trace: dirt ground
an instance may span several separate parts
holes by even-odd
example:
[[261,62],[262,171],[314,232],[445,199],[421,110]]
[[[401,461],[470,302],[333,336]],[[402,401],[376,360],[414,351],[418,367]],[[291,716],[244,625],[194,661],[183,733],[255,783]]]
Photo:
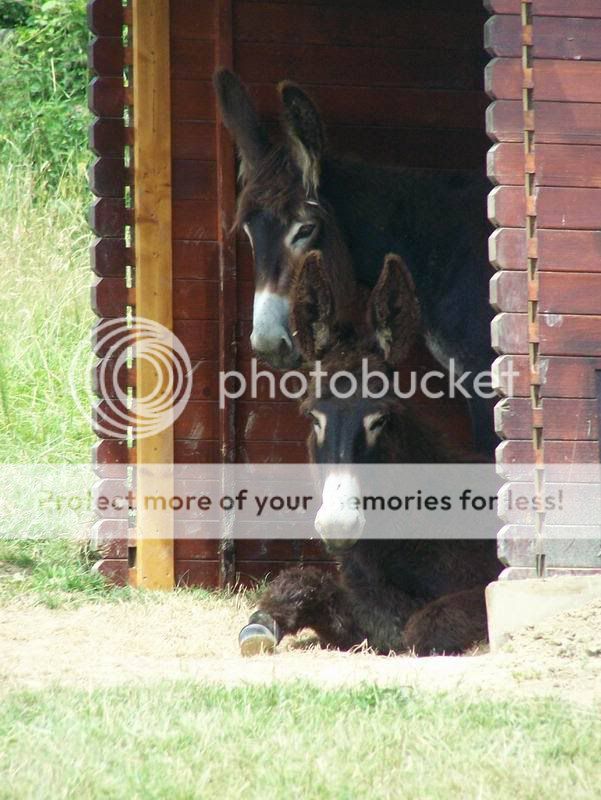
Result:
[[601,703],[601,600],[578,612],[567,612],[540,626],[517,633],[502,652],[493,655],[478,647],[470,656],[417,658],[409,656],[383,657],[367,652],[345,653],[320,649],[309,634],[283,640],[276,654],[244,659],[238,654],[237,634],[250,612],[244,598],[205,600],[181,593],[136,602],[88,604],[77,608],[54,610],[18,601],[0,608],[0,693],[23,688],[41,688],[52,683],[90,688],[114,685],[126,682],[150,682],[162,679],[188,679],[234,685],[305,679],[327,686],[351,685],[363,682],[437,690],[461,691],[485,696],[548,695],[564,697],[587,706]]

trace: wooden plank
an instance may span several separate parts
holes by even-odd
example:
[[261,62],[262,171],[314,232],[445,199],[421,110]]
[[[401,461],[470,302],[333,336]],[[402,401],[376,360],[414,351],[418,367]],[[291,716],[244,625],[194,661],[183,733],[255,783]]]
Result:
[[98,156],[122,157],[126,142],[126,132],[123,118],[98,118],[93,121],[89,128],[89,146],[93,153]]
[[176,279],[189,278],[219,280],[219,256],[218,243],[209,241],[196,241],[176,240],[173,244],[173,266]]
[[89,0],[87,4],[87,16],[88,26],[91,32],[97,35],[117,37],[121,35],[123,23],[123,5],[121,0]]
[[[564,577],[572,576],[577,577],[588,577],[601,574],[601,570],[588,568],[565,568],[553,567],[545,571],[545,576],[548,578],[565,576]],[[502,581],[511,580],[521,580],[541,577],[537,574],[537,570],[533,568],[513,567],[508,567],[501,572],[497,579]]]
[[90,206],[89,213],[89,224],[93,232],[100,237],[117,238],[122,239],[124,235],[124,230],[125,226],[131,224],[132,218],[131,211],[125,207],[124,199],[115,198],[99,198]]
[[601,18],[601,6],[599,0],[533,0],[533,11],[534,15],[540,15],[564,17]]
[[550,315],[540,314],[540,350],[542,355],[556,355],[601,356],[601,316],[578,316],[564,315],[559,321],[556,315]]
[[[454,128],[465,129],[474,128],[480,131],[488,101],[483,91],[448,92],[439,90],[403,89],[388,87],[333,86],[315,85],[310,87],[311,96],[320,109],[326,124],[365,125],[365,109],[369,108],[369,125],[389,127],[443,128],[448,130],[450,119]],[[250,84],[249,90],[261,116],[267,119],[277,120],[281,112],[279,100],[272,83]],[[189,91],[196,92],[196,83],[190,82]]]
[[[585,316],[563,315],[560,326],[554,314],[549,322],[546,314],[540,314],[540,349],[542,355],[590,356],[595,357],[601,356],[601,316]],[[496,315],[491,324],[492,347],[499,353],[516,354],[525,354],[528,350],[528,330],[526,314],[504,312]]]
[[90,71],[97,75],[114,76],[122,77],[124,66],[124,48],[121,36],[96,36],[90,41],[88,49],[88,64]]
[[[538,267],[543,271],[578,272],[601,272],[601,233],[597,231],[540,230],[537,235]],[[514,270],[526,269],[526,241],[524,228],[500,228],[495,231],[489,239],[489,254],[491,262],[497,269]]]
[[492,99],[519,99],[523,81],[521,61],[517,59],[494,58],[485,66],[485,90]]
[[[544,445],[545,451],[545,462],[547,474],[554,475],[558,481],[565,476],[565,466],[574,464],[589,465],[596,473],[594,477],[598,476],[598,443],[594,441],[557,441],[547,440]],[[504,478],[512,480],[532,480],[533,476],[534,453],[531,439],[525,440],[510,440],[502,441],[496,449],[497,473]],[[557,465],[557,471],[553,465]]]
[[206,463],[217,463],[219,460],[219,444],[218,440],[191,439],[179,439],[175,438],[175,463],[180,464],[193,463],[191,464]]
[[[536,144],[536,164],[535,183],[539,186],[562,187],[582,187],[601,188],[601,147],[581,145],[554,145]],[[488,176],[495,184],[523,185],[525,166],[525,161],[523,144],[513,143],[498,143],[489,149],[487,156],[487,168]]]
[[127,520],[99,519],[92,527],[90,542],[92,548],[99,551],[104,558],[113,559],[126,559],[128,554],[127,551],[128,546],[129,528]]
[[172,79],[171,84],[171,108],[172,120],[215,121],[215,99],[212,84],[208,81]]
[[459,16],[443,6],[435,10],[408,6],[396,7],[390,4],[386,7],[359,5],[349,14],[348,10],[335,3],[318,6],[302,4],[292,12],[286,5],[276,2],[249,2],[238,0],[234,6],[234,33],[236,41],[270,42],[279,45],[283,43],[334,45],[363,45],[399,48],[405,50],[415,49],[416,43],[423,49],[469,49],[480,43],[483,15],[483,10],[477,5],[467,9]]
[[[134,201],[135,214],[134,241],[136,253],[136,312],[138,316],[155,321],[169,330],[173,329],[172,304],[172,261],[171,246],[172,234],[170,93],[169,0],[132,0],[133,19],[134,121]],[[136,585],[152,589],[170,589],[174,584],[173,521],[170,514],[146,508],[138,508],[136,520],[136,561],[133,575]],[[149,465],[171,465],[174,456],[173,429],[171,425],[162,431],[137,439],[137,490],[147,495],[172,496],[173,479],[168,469]],[[148,359],[137,359],[137,398],[150,397],[154,391],[163,396],[168,396],[167,376]]]
[[[534,60],[533,77],[535,88],[535,100],[542,101],[589,103],[601,103],[601,63],[593,61]],[[497,99],[512,100],[520,100],[522,84],[522,68],[520,59],[510,58],[494,58],[485,68],[485,87],[490,96]]]
[[174,325],[174,331],[188,352],[189,357],[193,360],[212,359],[218,359],[218,327],[216,321],[196,320],[175,320]]
[[172,78],[183,80],[210,80],[215,67],[213,42],[209,40],[205,41],[192,39],[171,38],[171,46],[170,73]]
[[239,539],[236,543],[237,557],[242,561],[267,560],[291,560],[301,562],[325,561],[332,560],[328,555],[323,543],[319,540],[284,539],[280,540],[276,539],[269,540],[261,539]]
[[489,286],[489,292],[490,302],[495,310],[503,312],[525,312],[527,309],[528,298],[526,274],[523,272],[502,271],[497,273],[491,278]]
[[490,13],[503,14],[520,14],[521,3],[520,0],[484,0],[483,5]]
[[217,237],[216,205],[214,200],[203,200],[173,199],[173,239],[186,240],[215,241]]
[[172,37],[178,39],[213,39],[215,35],[214,26],[215,0],[203,0],[199,2],[195,0],[171,0],[170,7],[170,29]]
[[[558,483],[545,482],[545,490],[547,497],[554,497],[557,501],[554,507],[545,512],[545,527],[574,526],[594,526],[598,528],[598,518],[600,503],[598,484],[569,483],[563,480]],[[534,484],[530,481],[505,483],[499,493],[499,517],[506,523],[531,526],[534,521],[535,512],[530,503],[515,503],[517,497],[530,498],[535,496]],[[564,507],[561,506],[561,497],[558,493],[563,490]]]
[[237,442],[236,460],[245,463],[296,463],[303,464],[307,462],[307,449],[306,442],[248,442],[244,440]]
[[[236,243],[233,228],[236,206],[236,172],[234,147],[231,137],[226,131],[223,124],[217,124],[215,130],[215,142],[218,166],[218,203],[217,220],[219,255],[219,370],[222,375],[236,367],[237,283]],[[233,0],[226,0],[218,5],[216,16],[215,62],[232,70],[234,64],[233,33]],[[236,550],[231,529],[235,522],[236,513],[224,511],[222,515],[223,531],[219,551],[220,570],[219,581],[222,588],[234,586],[236,577]],[[236,405],[230,398],[220,405],[219,421],[220,462],[227,464],[235,461],[237,432],[235,417]],[[224,470],[221,476],[221,493],[232,492]]]
[[488,194],[487,211],[489,220],[497,227],[522,228],[525,222],[526,207],[526,203],[524,190],[516,187],[497,186]]
[[[136,388],[136,373],[135,366],[129,369],[126,364],[117,369],[116,359],[100,360],[94,367],[92,377],[92,388],[96,395],[106,397],[116,397],[118,390],[126,393],[128,387]],[[218,362],[214,360],[192,361],[190,400],[212,400],[217,401],[219,397],[219,375]],[[110,375],[110,383],[101,383],[103,372]]]
[[[545,526],[543,547],[545,554],[545,567],[601,567],[601,532],[599,527],[587,526]],[[525,525],[507,524],[498,533],[498,555],[504,564],[518,567],[523,566],[534,567],[537,549],[536,539],[533,528]]]
[[[594,400],[545,398],[542,403],[545,439],[596,441],[598,434],[596,404]],[[506,398],[497,403],[495,410],[495,429],[498,435],[508,439],[530,439],[532,435],[532,410],[529,398]]]
[[240,437],[247,441],[306,441],[310,431],[310,426],[306,418],[300,415],[297,404],[293,402],[287,403],[268,402],[238,401],[236,408],[236,425]]
[[175,582],[177,586],[186,587],[192,586],[206,588],[217,588],[219,585],[219,562],[206,560],[177,560],[175,563]]
[[217,194],[216,163],[189,159],[184,160],[174,159],[172,163],[172,190],[173,198],[177,200],[195,199],[208,200],[216,200]]
[[124,317],[130,294],[125,281],[125,277],[106,277],[98,279],[91,287],[91,305],[92,309],[97,316],[103,318],[120,318]]
[[[534,110],[536,125],[536,144],[568,144],[601,145],[601,105],[596,103],[580,103],[570,102],[568,107],[565,103],[545,102],[534,100]],[[489,137],[496,141],[523,142],[523,110],[521,100],[496,100],[487,107],[486,114],[486,129]]]
[[218,423],[219,406],[217,402],[207,401],[190,401],[174,424],[175,437],[179,439],[202,439],[213,440],[218,439],[219,430]]
[[[539,187],[535,192],[537,200],[537,225],[539,229],[599,230],[601,226],[601,190],[592,188]],[[489,219],[498,227],[523,228],[526,210],[525,194],[522,187],[510,186],[496,186],[488,196],[488,209]]]
[[540,285],[539,294],[539,312],[545,314],[582,314],[601,315],[601,274],[590,273],[541,273],[539,281]]
[[215,127],[213,122],[193,120],[172,120],[172,149],[174,158],[183,159],[198,159],[206,161],[216,161],[215,138]]
[[[539,272],[539,294],[538,309],[540,313],[552,315],[570,314],[601,315],[601,273],[553,273]],[[497,311],[517,312],[526,312],[528,300],[527,275],[524,271],[503,271],[494,275],[490,283],[490,302]],[[561,326],[561,319],[555,321],[555,325]]]
[[125,239],[117,239],[96,238],[90,246],[90,253],[91,267],[94,273],[100,277],[120,277],[124,278],[126,270],[126,266],[132,262],[131,252],[127,246]]
[[129,572],[127,559],[103,559],[93,565],[92,571],[101,575],[111,584],[117,586],[123,586],[127,585]]
[[327,70],[323,69],[324,49],[323,45],[239,42],[236,47],[236,69],[247,83],[271,82],[275,85],[284,76],[294,76],[294,80],[307,87],[312,85],[361,86],[381,86],[467,90],[478,90],[482,85],[482,72],[483,62],[480,50],[466,51],[451,51],[442,49],[434,51],[416,49],[415,44],[411,50],[398,47],[368,46],[337,46],[331,43],[327,45]]
[[121,117],[123,113],[123,109],[125,100],[125,94],[122,77],[106,77],[94,77],[90,82],[88,86],[88,106],[91,113],[99,117]]
[[[573,17],[558,18],[535,15],[533,19],[532,55],[537,59],[601,60],[601,7],[597,19],[588,19]],[[487,21],[484,28],[485,46],[488,52],[495,56],[517,58],[521,57],[522,22],[519,15],[495,15]]]
[[128,181],[123,155],[119,157],[102,157],[95,160],[89,167],[89,183],[90,189],[97,197],[109,197],[120,198],[124,197],[125,191],[125,187]]
[[[541,380],[540,391],[542,397],[559,397],[596,398],[595,370],[601,369],[601,358],[550,356],[544,356],[539,359]],[[492,370],[495,389],[504,396],[528,397],[530,393],[529,366],[527,357],[503,355],[494,360]],[[511,377],[511,370],[518,374]]]

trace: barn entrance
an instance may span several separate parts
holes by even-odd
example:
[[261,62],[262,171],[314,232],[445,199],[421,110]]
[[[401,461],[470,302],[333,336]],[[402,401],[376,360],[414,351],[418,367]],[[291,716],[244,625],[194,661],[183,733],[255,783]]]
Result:
[[[228,66],[240,75],[274,135],[278,128],[277,82],[288,77],[303,86],[320,106],[332,151],[374,163],[430,169],[485,170],[491,138],[501,142],[488,156],[489,173],[501,186],[491,194],[488,213],[501,229],[492,239],[492,260],[504,273],[493,284],[493,297],[500,314],[492,331],[498,351],[522,356],[527,377],[530,354],[525,320],[530,301],[523,271],[535,250],[524,237],[527,213],[524,203],[524,175],[534,162],[523,163],[525,71],[523,30],[532,30],[518,0],[497,0],[489,5],[497,15],[486,26],[488,52],[499,57],[493,64],[482,43],[488,13],[478,0],[424,0],[407,2],[344,0],[201,0],[160,0],[123,6],[119,0],[90,0],[89,15],[92,32],[90,106],[97,118],[91,129],[91,145],[97,157],[91,171],[91,186],[97,197],[90,218],[98,238],[93,246],[94,308],[101,321],[157,309],[188,349],[194,371],[192,394],[184,411],[154,450],[104,426],[95,451],[96,469],[107,492],[127,492],[128,465],[145,462],[156,452],[178,464],[247,462],[296,463],[305,461],[307,426],[293,401],[240,398],[218,406],[219,370],[248,371],[253,284],[252,254],[247,242],[230,234],[236,199],[235,162],[231,140],[217,119],[211,76],[217,66]],[[316,541],[238,541],[224,545],[201,530],[202,522],[186,521],[186,537],[177,535],[160,550],[171,566],[160,570],[163,581],[214,586],[230,582],[250,583],[299,561],[328,564],[324,551]],[[98,538],[108,543],[100,569],[118,580],[138,582],[157,559],[150,548],[147,562],[136,536],[135,498],[129,508],[103,513],[96,526]],[[528,378],[497,416],[498,431],[511,440],[497,451],[501,471],[511,481],[511,463],[531,463],[533,415]],[[461,446],[469,441],[467,412],[461,401],[417,401],[440,437]],[[552,26],[544,46],[563,50],[561,4],[547,3]],[[565,438],[578,440],[578,460],[596,461],[591,430],[587,441],[572,431]],[[145,376],[134,366],[117,381],[139,392]],[[433,363],[423,347],[415,350],[407,367],[426,371]],[[568,354],[555,330],[555,347],[562,355],[579,356],[593,352],[573,343]],[[147,120],[158,100],[163,111],[153,140]],[[147,244],[148,222],[159,205],[162,210],[154,232],[154,250]],[[551,124],[550,136],[569,141],[560,119]],[[562,83],[544,88],[552,103],[561,99]],[[557,168],[545,177],[554,185],[563,178]],[[159,253],[161,271],[153,267],[148,252]],[[110,367],[107,354],[99,347],[100,366]],[[99,386],[101,408],[110,400]],[[558,459],[567,449],[553,442]]]

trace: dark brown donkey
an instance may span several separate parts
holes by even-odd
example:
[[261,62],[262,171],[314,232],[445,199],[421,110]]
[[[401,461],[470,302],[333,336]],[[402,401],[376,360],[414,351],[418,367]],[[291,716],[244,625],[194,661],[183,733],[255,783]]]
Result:
[[[213,78],[222,117],[235,139],[241,159],[241,189],[236,222],[246,233],[254,250],[255,290],[251,343],[255,352],[277,368],[295,366],[300,357],[289,327],[291,279],[302,257],[310,250],[323,251],[328,268],[338,270],[331,276],[334,292],[344,296],[348,282],[339,270],[348,263],[357,280],[371,288],[375,285],[387,252],[401,254],[413,278],[420,303],[424,339],[433,356],[447,369],[452,358],[457,373],[470,372],[463,385],[472,397],[469,401],[475,448],[491,455],[496,443],[491,404],[474,390],[473,381],[477,373],[489,371],[494,355],[490,342],[491,309],[488,298],[488,284],[492,272],[488,261],[486,197],[491,185],[483,174],[449,171],[437,172],[404,168],[386,168],[334,157],[327,152],[321,118],[310,98],[297,86],[287,81],[278,86],[283,106],[283,140],[275,145],[270,142],[248,94],[236,74],[220,69]],[[341,243],[353,254],[351,262],[328,257]]]
[[[369,493],[370,487],[360,484],[358,473],[363,477],[371,472],[362,465],[379,464],[456,462],[457,454],[447,453],[392,390],[379,399],[366,399],[365,394],[375,395],[382,382],[371,392],[358,391],[342,399],[334,396],[330,382],[323,380],[321,398],[316,398],[314,383],[302,407],[315,426],[309,440],[311,462],[321,465],[323,500],[314,525],[341,566],[337,577],[312,568],[294,568],[280,574],[268,587],[239,639],[243,653],[250,654],[274,647],[282,636],[306,627],[314,629],[323,644],[347,649],[364,641],[381,653],[414,649],[417,654],[458,653],[486,637],[484,586],[500,573],[495,540],[405,539],[376,540],[365,535],[363,513],[344,501]],[[367,305],[367,317],[361,325],[335,324],[334,298],[318,252],[306,256],[293,289],[292,321],[300,351],[309,362],[320,360],[323,372],[330,375],[337,371],[336,394],[349,394],[339,373],[343,370],[356,376],[360,388],[363,358],[371,371],[392,377],[393,367],[404,359],[417,333],[419,310],[411,277],[399,257],[389,255]]]

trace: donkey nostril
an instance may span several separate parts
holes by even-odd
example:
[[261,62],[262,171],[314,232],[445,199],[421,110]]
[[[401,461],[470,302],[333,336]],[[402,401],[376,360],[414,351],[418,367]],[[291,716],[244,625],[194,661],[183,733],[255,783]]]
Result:
[[287,337],[281,337],[278,349],[278,354],[283,357],[288,355],[292,349],[290,341]]

